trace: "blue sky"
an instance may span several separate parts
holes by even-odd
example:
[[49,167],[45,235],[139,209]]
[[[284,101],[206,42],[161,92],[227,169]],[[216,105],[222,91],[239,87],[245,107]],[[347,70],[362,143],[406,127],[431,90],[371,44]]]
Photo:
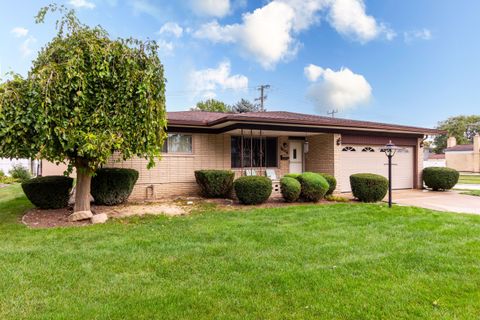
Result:
[[[205,97],[214,97],[231,104],[243,97],[252,100],[258,96],[257,85],[270,84],[266,106],[268,110],[282,110],[325,115],[327,110],[339,109],[339,117],[433,127],[439,121],[453,115],[479,113],[480,94],[478,76],[480,72],[480,44],[478,40],[480,1],[396,0],[279,0],[267,1],[239,0],[203,0],[165,1],[143,0],[68,0],[60,3],[76,9],[81,21],[91,25],[101,24],[113,37],[133,37],[158,40],[161,46],[159,54],[165,67],[167,82],[167,107],[169,111],[186,110]],[[47,24],[35,26],[34,17],[39,8],[51,1],[4,0],[0,5],[0,72],[13,71],[26,74],[37,52],[54,34],[54,16],[47,17]]]

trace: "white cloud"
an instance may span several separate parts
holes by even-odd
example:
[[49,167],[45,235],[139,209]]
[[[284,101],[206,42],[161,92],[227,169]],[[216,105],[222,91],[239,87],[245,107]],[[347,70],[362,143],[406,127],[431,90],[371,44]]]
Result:
[[84,8],[89,9],[93,9],[97,6],[94,3],[86,0],[70,0],[69,3],[71,5],[77,8]]
[[310,81],[316,81],[307,89],[307,98],[313,101],[319,111],[323,111],[337,109],[341,112],[369,102],[372,95],[372,89],[370,85],[362,75],[353,73],[349,68],[341,68],[338,72],[328,68],[326,69],[313,65],[310,65],[305,68],[305,73]]
[[377,22],[374,17],[367,15],[365,5],[363,0],[334,0],[331,5],[328,17],[330,24],[340,33],[350,37],[363,43],[370,41],[382,35],[384,35],[388,40],[392,40],[396,35],[394,31],[390,29],[385,25]]
[[37,42],[37,40],[35,37],[31,36],[30,36],[25,40],[24,40],[22,44],[20,46],[20,51],[22,55],[24,58],[29,56],[33,53],[33,49],[31,47],[33,44]]
[[167,22],[161,27],[158,33],[161,35],[171,35],[177,38],[181,37],[183,33],[183,28],[176,23],[174,22]]
[[208,39],[214,42],[235,42],[240,45],[244,53],[251,56],[265,68],[271,68],[280,61],[287,59],[295,54],[297,49],[296,42],[292,35],[294,12],[292,8],[284,3],[273,1],[265,6],[254,11],[243,15],[243,20],[242,24],[236,24],[221,26],[215,21],[202,26],[198,31],[194,33],[194,37]]
[[304,71],[305,75],[308,79],[308,80],[313,82],[317,80],[323,73],[324,71],[324,69],[318,66],[313,64],[309,64],[308,66],[304,68]]
[[29,31],[28,29],[21,27],[16,27],[12,29],[11,32],[14,36],[18,38],[27,36]]
[[162,14],[158,7],[153,4],[148,0],[129,0],[128,4],[132,7],[134,15],[146,14],[151,16],[157,19],[161,19],[162,18]]
[[204,98],[211,98],[216,96],[216,91],[219,90],[231,89],[235,91],[239,91],[246,90],[248,86],[248,77],[239,74],[231,75],[231,66],[229,61],[224,61],[219,64],[217,68],[210,68],[199,70],[195,70],[190,73],[190,87],[195,93],[195,97],[200,95]]
[[166,56],[170,56],[172,55],[175,48],[173,42],[160,39],[160,40],[157,41],[157,43],[159,47],[158,49],[162,54]]
[[272,68],[281,61],[287,60],[295,55],[300,45],[297,38],[299,32],[306,30],[319,23],[321,12],[328,11],[328,21],[338,32],[362,43],[369,41],[382,36],[390,40],[396,36],[395,32],[383,24],[377,22],[373,17],[366,14],[364,0],[273,0],[264,6],[242,16],[242,22],[233,24],[221,25],[215,20],[203,25],[193,34],[196,38],[207,39],[215,43],[234,43],[239,45],[245,55],[252,57],[266,69]]
[[191,0],[191,5],[193,10],[197,15],[215,17],[220,18],[225,16],[230,13],[231,6],[229,0]]
[[410,43],[416,40],[431,40],[432,38],[432,33],[429,29],[423,28],[423,29],[404,32],[404,40],[406,43]]

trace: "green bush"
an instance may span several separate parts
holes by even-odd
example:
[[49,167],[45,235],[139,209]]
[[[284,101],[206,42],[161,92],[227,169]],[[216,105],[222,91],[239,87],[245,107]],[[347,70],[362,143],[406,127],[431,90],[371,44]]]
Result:
[[286,202],[292,202],[297,201],[299,197],[301,192],[301,186],[300,182],[296,179],[291,177],[285,176],[280,180],[281,189],[281,193],[283,197]]
[[298,179],[298,177],[302,174],[296,173],[288,173],[290,174],[285,174],[284,177],[288,177],[296,179]]
[[333,202],[349,202],[350,200],[348,198],[340,196],[330,195],[326,195],[325,198],[325,200]]
[[234,182],[234,187],[236,195],[240,202],[247,205],[258,204],[265,202],[270,196],[272,191],[272,183],[270,179],[266,177],[260,176],[246,176],[238,178]]
[[327,195],[332,195],[336,188],[337,182],[335,177],[331,175],[323,173],[320,173],[321,177],[322,175],[328,183],[329,184],[329,188],[326,194]]
[[301,198],[305,200],[305,201],[309,201],[316,202],[323,198],[329,189],[329,185],[325,178],[319,174],[311,172],[306,172],[297,177],[301,185]]
[[131,193],[139,175],[138,171],[132,169],[116,168],[101,168],[96,170],[95,174],[92,179],[91,186],[91,193],[96,204],[103,205],[115,205],[123,203],[127,200]]
[[453,169],[444,167],[429,167],[424,169],[423,170],[422,175],[425,185],[435,191],[442,190],[448,190],[454,187],[458,183],[459,177],[459,172]]
[[230,196],[233,188],[234,172],[227,170],[199,170],[195,172],[195,178],[197,183],[200,187],[202,195],[209,198],[225,198]]
[[17,180],[11,177],[5,175],[4,171],[2,170],[0,170],[0,184],[11,184],[17,182]]
[[41,209],[56,209],[68,207],[68,202],[73,184],[73,178],[62,176],[47,176],[45,177],[38,177],[26,181],[21,184],[23,191],[32,204]]
[[30,179],[31,179],[31,175],[28,169],[21,165],[22,164],[17,164],[16,166],[15,164],[9,172],[10,176],[15,179],[22,183]]
[[384,198],[387,193],[388,189],[388,180],[384,177],[380,175],[373,174],[367,173],[360,173],[358,174],[354,174],[350,176],[350,180],[351,188],[354,197],[363,202],[376,202],[380,201]]

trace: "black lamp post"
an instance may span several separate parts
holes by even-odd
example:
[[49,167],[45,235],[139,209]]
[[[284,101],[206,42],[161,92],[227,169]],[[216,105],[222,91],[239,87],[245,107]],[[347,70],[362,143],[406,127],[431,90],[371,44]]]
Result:
[[402,149],[397,147],[393,144],[391,140],[386,145],[384,148],[385,153],[388,158],[388,178],[389,186],[388,195],[389,193],[388,205],[391,209],[392,205],[392,159],[395,154],[396,154],[397,150]]

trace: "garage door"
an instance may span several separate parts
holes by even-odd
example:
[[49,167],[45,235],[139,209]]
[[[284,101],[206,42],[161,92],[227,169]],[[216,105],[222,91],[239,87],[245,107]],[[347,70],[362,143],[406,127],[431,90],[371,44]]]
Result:
[[[344,145],[342,149],[340,164],[340,184],[343,192],[347,192],[351,191],[349,178],[351,174],[358,173],[372,173],[379,174],[388,178],[388,160],[381,146],[355,145]],[[414,151],[412,146],[398,151],[392,160],[392,187],[395,189],[406,189],[413,188],[414,182]]]

